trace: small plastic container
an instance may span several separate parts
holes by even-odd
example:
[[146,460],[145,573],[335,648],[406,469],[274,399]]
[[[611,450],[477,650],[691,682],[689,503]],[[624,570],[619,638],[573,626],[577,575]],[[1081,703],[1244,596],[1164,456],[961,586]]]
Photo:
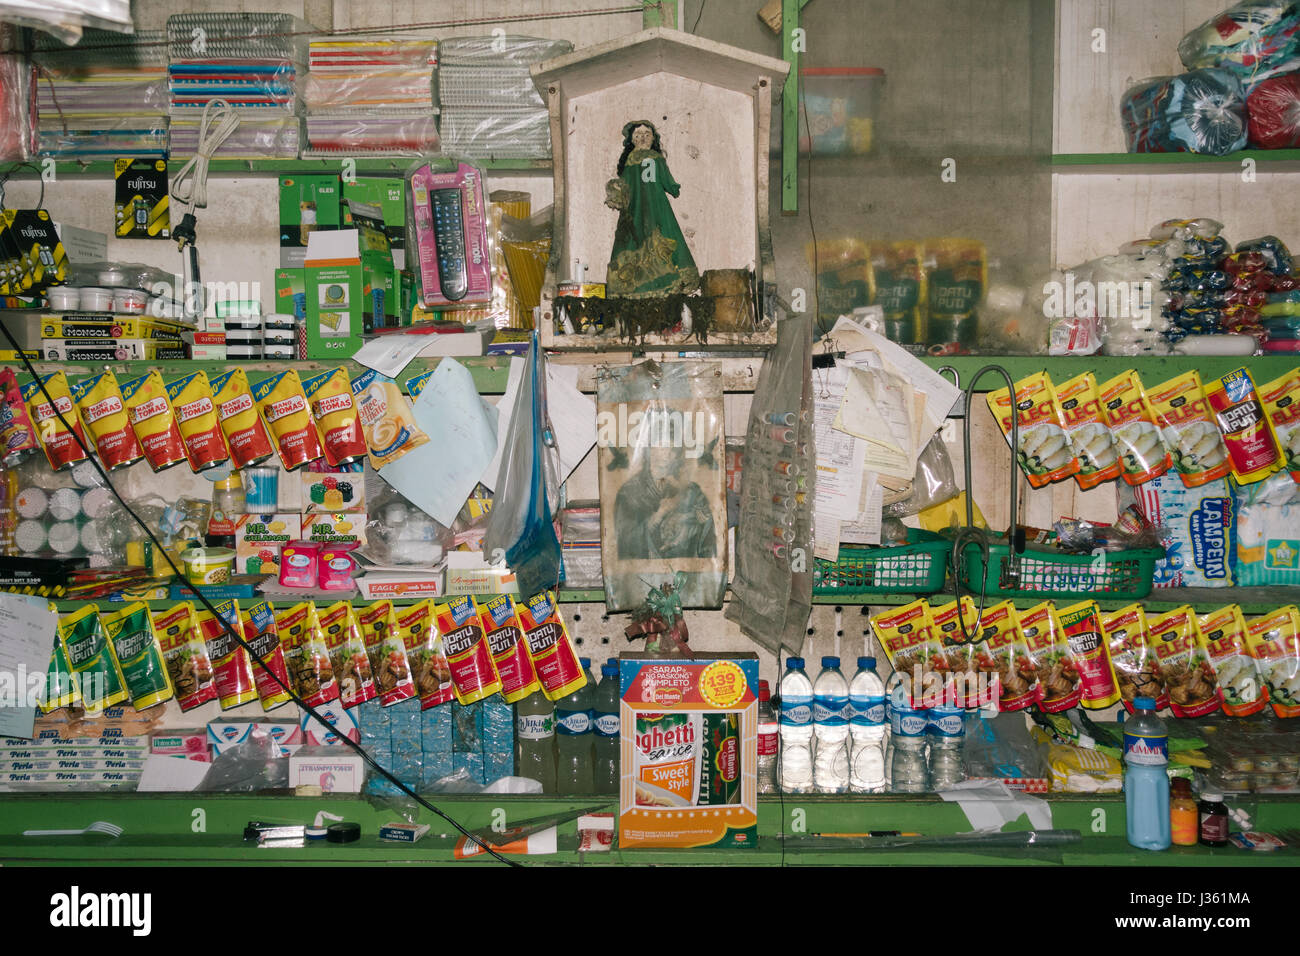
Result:
[[279,313],[271,313],[264,316],[262,320],[262,327],[267,330],[285,330],[291,332],[295,329],[295,320],[293,314]]
[[318,586],[324,590],[353,590],[353,575],[357,567],[356,558],[350,553],[356,545],[324,545],[319,552],[318,575]]
[[261,347],[263,343],[263,334],[261,328],[251,329],[234,328],[226,327],[225,336],[227,346]]
[[274,345],[284,346],[292,348],[296,343],[296,333],[292,328],[288,329],[272,329],[268,328],[261,332],[263,346]]
[[192,586],[228,583],[232,576],[236,552],[228,548],[217,548],[197,547],[184,550],[180,556],[186,578]]
[[876,118],[885,80],[885,70],[873,67],[847,67],[843,68],[805,68],[800,70],[799,152],[808,153],[811,145],[812,155],[865,155],[871,153],[876,137]]
[[262,357],[266,358],[287,359],[294,359],[298,357],[298,351],[296,346],[288,345],[263,345]]
[[143,314],[147,306],[149,298],[148,294],[142,290],[136,289],[124,289],[114,292],[114,305],[115,311],[122,314],[135,315]]
[[228,360],[254,360],[264,357],[262,346],[258,345],[226,345],[226,352]]
[[262,327],[262,318],[257,315],[231,315],[224,317],[223,321],[225,330],[229,333],[233,330],[260,331]]
[[113,312],[114,294],[113,289],[107,288],[91,287],[81,289],[79,299],[81,310],[92,312]]
[[75,311],[80,309],[81,289],[73,287],[59,286],[61,287],[52,287],[46,290],[46,297],[49,309],[57,312]]
[[288,542],[281,551],[279,582],[281,586],[293,588],[317,588],[319,560],[321,547],[318,543],[305,540]]
[[128,278],[126,270],[116,265],[107,265],[98,272],[97,279],[100,286],[116,289],[128,284]]

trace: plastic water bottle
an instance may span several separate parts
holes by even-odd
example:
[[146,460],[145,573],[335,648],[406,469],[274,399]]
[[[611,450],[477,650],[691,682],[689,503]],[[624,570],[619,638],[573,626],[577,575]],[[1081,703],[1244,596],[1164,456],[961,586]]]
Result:
[[814,783],[816,791],[824,793],[841,793],[848,791],[850,774],[849,770],[848,723],[849,691],[848,684],[839,668],[840,658],[832,656],[822,657],[822,669],[814,685]]
[[849,789],[854,792],[879,792],[884,790],[886,785],[885,755],[886,725],[886,704],[884,684],[875,669],[876,663],[874,657],[858,657],[858,670],[849,687],[849,727],[851,740]]
[[779,729],[777,717],[770,700],[770,690],[767,681],[759,681],[759,700],[757,714],[757,788],[759,793],[774,793],[778,791],[777,772],[777,764]]
[[620,689],[619,668],[616,660],[611,659],[601,666],[602,679],[595,692],[593,710],[594,754],[594,780],[595,792],[605,794],[618,793],[620,778]]
[[555,793],[557,786],[556,712],[554,704],[539,690],[516,703],[516,752],[519,776],[538,780],[542,785],[543,793]]
[[919,793],[928,791],[930,786],[926,734],[928,719],[927,709],[912,707],[906,685],[900,684],[891,689],[887,707],[890,723],[892,754],[890,758],[890,787],[894,792]]
[[1164,723],[1155,715],[1156,701],[1149,697],[1139,697],[1134,700],[1135,714],[1123,723],[1123,737],[1125,772],[1126,827],[1128,842],[1135,847],[1150,850],[1162,850],[1171,846],[1170,792],[1166,769],[1168,760],[1168,735]]
[[812,749],[813,723],[812,715],[813,701],[813,687],[805,672],[803,658],[787,658],[787,669],[779,685],[780,695],[779,732],[780,737],[779,778],[781,791],[788,793],[805,793],[813,790],[813,766]]
[[949,704],[941,704],[928,710],[927,732],[929,747],[929,765],[931,788],[937,791],[948,789],[964,780],[966,776],[963,759],[965,731],[965,713],[963,709]]
[[592,716],[595,682],[590,671],[590,658],[580,658],[580,664],[588,680],[582,688],[556,702],[557,726],[557,743],[559,766],[557,775],[558,793],[564,795],[594,793]]

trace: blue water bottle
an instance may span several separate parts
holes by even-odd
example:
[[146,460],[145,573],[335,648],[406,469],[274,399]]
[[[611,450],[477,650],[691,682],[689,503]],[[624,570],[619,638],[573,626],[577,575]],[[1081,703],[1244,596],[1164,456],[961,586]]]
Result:
[[1123,740],[1125,769],[1126,829],[1129,843],[1135,847],[1148,850],[1164,850],[1171,846],[1171,831],[1169,801],[1169,784],[1166,770],[1168,759],[1168,734],[1163,722],[1155,715],[1156,701],[1148,696],[1134,699],[1135,714],[1123,724]]

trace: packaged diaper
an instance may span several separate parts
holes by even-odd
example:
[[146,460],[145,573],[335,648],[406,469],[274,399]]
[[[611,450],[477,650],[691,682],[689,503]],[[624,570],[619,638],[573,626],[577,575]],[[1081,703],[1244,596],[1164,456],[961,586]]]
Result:
[[1238,529],[1237,503],[1224,478],[1188,489],[1177,474],[1159,475],[1133,490],[1138,505],[1146,519],[1161,528],[1166,557],[1157,561],[1154,568],[1155,587],[1228,587],[1236,583],[1231,562]]
[[1235,551],[1235,571],[1238,586],[1280,585],[1287,586],[1300,585],[1300,486],[1293,481],[1288,472],[1279,472],[1260,483],[1238,487],[1236,504],[1238,515],[1237,545]]

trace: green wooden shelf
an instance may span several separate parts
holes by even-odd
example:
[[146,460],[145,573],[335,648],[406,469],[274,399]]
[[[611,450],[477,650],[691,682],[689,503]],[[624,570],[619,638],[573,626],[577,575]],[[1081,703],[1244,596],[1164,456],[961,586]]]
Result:
[[1278,150],[1245,150],[1219,156],[1186,152],[1166,153],[1085,153],[1057,154],[1051,157],[1051,165],[1059,171],[1089,171],[1089,167],[1135,166],[1150,172],[1175,171],[1198,171],[1196,167],[1213,166],[1235,166],[1239,168],[1244,160],[1249,159],[1261,166],[1273,166],[1285,164],[1300,164],[1300,149],[1282,149]]
[[[274,176],[293,173],[297,174],[340,172],[344,170],[344,158],[307,158],[306,159],[258,160],[213,159],[208,170],[212,174],[230,176]],[[55,176],[112,178],[114,171],[113,160],[91,160],[55,159]],[[371,158],[357,157],[352,171],[359,175],[387,175],[402,174],[417,161],[417,157]],[[486,171],[513,172],[550,171],[553,165],[549,159],[476,159],[475,163]],[[44,159],[37,158],[30,161],[30,166],[15,168],[13,179],[34,178],[39,175]],[[169,160],[169,166],[179,170],[182,159]]]
[[[431,824],[430,834],[415,845],[384,844],[375,837],[379,826],[399,817],[394,810],[377,808],[355,795],[305,798],[272,795],[99,793],[0,796],[0,864],[114,866],[139,865],[429,865],[452,861],[451,827],[421,808],[417,821]],[[1252,866],[1296,866],[1300,853],[1289,849],[1267,854],[1195,846],[1148,853],[1129,847],[1124,835],[1125,813],[1123,795],[1064,795],[1048,797],[1055,828],[1079,830],[1081,841],[1063,849],[969,850],[928,849],[870,850],[842,848],[827,840],[809,847],[808,833],[891,829],[933,835],[969,832],[970,827],[959,807],[934,796],[790,796],[759,799],[759,843],[754,849],[615,849],[609,852],[578,854],[575,821],[560,825],[557,854],[515,858],[521,865],[833,865],[896,866],[1043,865],[1199,867]],[[430,796],[430,801],[470,830],[487,826],[504,810],[505,824],[608,802],[609,811],[617,811],[616,798]],[[322,808],[361,825],[363,838],[355,844],[314,846],[297,849],[260,849],[240,839],[249,820],[307,824]],[[1275,831],[1300,825],[1300,800],[1287,796],[1252,797],[1256,829]],[[23,838],[22,830],[78,827],[94,819],[122,825],[125,834],[115,841],[99,837]],[[1004,829],[1020,831],[1030,828],[1024,816]],[[492,858],[479,858],[465,865],[498,866]],[[780,833],[792,833],[787,846]]]

